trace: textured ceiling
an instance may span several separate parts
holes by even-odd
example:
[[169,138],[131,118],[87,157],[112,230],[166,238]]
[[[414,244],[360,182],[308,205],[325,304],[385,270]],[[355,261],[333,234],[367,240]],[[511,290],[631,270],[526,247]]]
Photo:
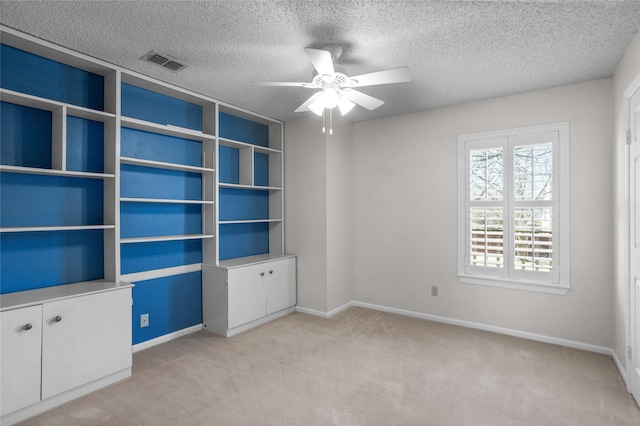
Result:
[[[383,106],[371,112],[357,106],[346,118],[352,121],[366,120],[611,76],[624,51],[640,24],[640,1],[483,1],[479,2],[399,0],[214,0],[210,1],[1,1],[0,22],[5,25],[72,49],[247,109],[286,121],[307,113],[292,112],[313,92],[299,87],[257,87],[253,81],[311,81],[313,68],[302,49],[335,42],[344,48],[342,60],[349,76],[403,66],[409,67],[414,81],[386,86],[364,87],[361,91],[386,101]],[[174,73],[138,59],[152,49],[172,56],[190,65],[184,71]]]

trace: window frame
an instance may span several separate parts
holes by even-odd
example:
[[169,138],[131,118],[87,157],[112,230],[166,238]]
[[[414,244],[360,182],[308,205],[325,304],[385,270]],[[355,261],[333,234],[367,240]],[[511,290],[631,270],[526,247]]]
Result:
[[[458,138],[458,277],[462,283],[564,295],[570,290],[570,181],[570,122],[551,124],[461,135]],[[514,264],[515,248],[514,228],[515,208],[543,208],[552,207],[553,257],[551,272],[522,271],[516,270]],[[552,167],[552,201],[537,200],[527,201],[514,200],[514,153],[516,147],[537,145],[551,141],[553,154]],[[497,268],[471,265],[469,260],[470,254],[470,213],[472,207],[481,208],[503,208],[503,268]],[[471,201],[470,156],[471,150],[503,148],[503,200],[490,200]]]

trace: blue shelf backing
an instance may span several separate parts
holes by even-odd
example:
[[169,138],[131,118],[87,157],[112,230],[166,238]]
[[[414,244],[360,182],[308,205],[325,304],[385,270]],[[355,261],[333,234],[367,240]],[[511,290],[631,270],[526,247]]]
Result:
[[2,189],[0,193],[0,226],[5,227],[60,226],[102,225],[103,221],[103,184],[102,180],[42,175],[8,173],[2,172],[0,176],[0,182]]
[[[132,290],[133,303],[132,310],[132,344],[136,344],[167,334],[202,323],[202,286],[201,271],[166,277],[150,280],[136,282]],[[140,328],[140,315],[149,313],[149,327]]]
[[269,155],[260,153],[254,153],[254,185],[259,186],[269,186]]
[[52,148],[52,116],[51,112],[4,102],[0,102],[0,164],[16,166],[40,168],[51,168]]
[[269,223],[244,223],[242,224],[223,224],[219,226],[219,259],[222,260],[234,258],[269,253]]
[[121,167],[121,197],[128,198],[153,198],[183,200],[202,200],[202,174],[195,173],[122,164]]
[[67,119],[67,140],[66,163],[67,170],[100,173],[104,173],[104,123],[76,117],[69,116]]
[[220,145],[219,147],[218,168],[219,183],[239,184],[239,149],[228,147]]
[[219,218],[221,221],[232,220],[265,220],[269,218],[269,193],[265,190],[254,190],[230,188],[219,188]]
[[264,147],[269,147],[269,127],[265,125],[222,112],[219,112],[219,136],[221,137]]
[[122,274],[126,274],[178,266],[193,264],[202,262],[202,244],[201,240],[182,240],[178,241],[168,241],[125,244],[121,245],[121,270]]
[[104,111],[104,77],[48,59],[2,44],[0,48],[0,86],[6,89],[96,110]]
[[121,130],[121,156],[147,160],[171,163],[198,167],[202,167],[202,145],[200,142],[191,140],[123,127]]
[[122,115],[127,117],[139,119],[163,125],[168,124],[195,130],[202,131],[202,119],[203,111],[201,106],[155,92],[134,86],[123,82],[121,86],[122,110]]
[[135,202],[122,202],[120,207],[121,221],[121,238],[160,236],[192,234],[202,234],[202,210],[201,205],[185,204],[170,204]]
[[0,293],[9,293],[104,278],[104,260],[103,230],[84,230],[76,231],[7,233],[0,234]]

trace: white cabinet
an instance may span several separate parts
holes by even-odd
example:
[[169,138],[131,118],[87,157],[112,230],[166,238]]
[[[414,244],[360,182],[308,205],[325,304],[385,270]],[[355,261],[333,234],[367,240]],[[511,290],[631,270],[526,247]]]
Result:
[[43,304],[42,371],[42,400],[131,366],[131,297],[128,291],[112,291]]
[[296,268],[295,257],[285,255],[281,256],[266,255],[244,258],[243,262],[249,260],[249,264],[236,261],[221,262],[220,266],[203,265],[203,324],[206,329],[218,334],[229,336],[293,311],[296,301]]
[[2,415],[39,402],[40,398],[40,377],[42,317],[42,305],[29,307],[0,313],[1,329],[1,344],[0,348],[1,366],[1,374],[0,407]]
[[12,424],[98,388],[130,376],[132,363],[131,340],[131,285],[99,280],[2,295],[2,300],[0,349],[2,374],[0,380],[2,424]]

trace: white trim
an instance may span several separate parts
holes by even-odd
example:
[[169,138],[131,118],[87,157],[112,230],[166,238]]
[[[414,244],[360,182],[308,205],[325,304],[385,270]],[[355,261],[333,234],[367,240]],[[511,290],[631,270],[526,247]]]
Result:
[[[458,276],[463,284],[473,284],[562,295],[566,295],[570,289],[570,160],[570,121],[550,124],[462,135],[458,137]],[[554,244],[553,269],[548,277],[529,272],[513,271],[513,233],[511,221],[514,207],[510,160],[513,155],[513,147],[523,145],[523,138],[537,138],[546,133],[557,134],[557,139],[553,141],[554,182],[553,213]],[[478,202],[481,207],[501,207],[505,213],[504,230],[503,240],[505,241],[503,258],[504,268],[490,268],[469,266],[469,212]],[[469,202],[468,196],[469,192],[468,165],[470,149],[486,149],[500,146],[504,153],[504,199],[500,201],[487,201]],[[502,275],[495,276],[496,272]]]
[[535,282],[529,282],[525,280],[513,279],[506,279],[499,277],[484,276],[478,275],[478,276],[463,274],[457,276],[461,282],[465,284],[470,284],[518,290],[524,290],[534,292],[559,295],[567,295],[571,288],[560,284],[550,284]]
[[247,323],[226,331],[226,337],[230,337],[240,333],[256,327],[267,323],[275,319],[282,317],[295,311],[295,307],[291,307],[286,309],[285,309],[266,316],[257,320]]
[[146,271],[126,274],[122,274],[120,277],[120,281],[131,282],[136,282],[171,276],[200,271],[202,270],[202,266],[201,262],[196,264],[184,265],[180,266],[157,269]]
[[0,424],[9,426],[39,414],[70,401],[97,390],[125,379],[131,376],[131,366],[115,373],[94,381],[46,399],[38,403],[6,415],[0,419]]
[[628,390],[629,385],[627,372],[620,361],[615,350],[611,348],[609,356],[610,355],[622,379],[625,384],[625,386]]
[[198,324],[190,327],[179,330],[178,331],[163,335],[156,338],[139,343],[132,346],[132,352],[135,353],[149,348],[178,338],[198,331],[202,330],[203,328],[202,324]]
[[296,306],[296,312],[317,316],[324,318],[329,318],[349,308],[350,307],[354,306],[354,302],[351,301],[328,312],[325,312],[304,307],[300,306]]
[[358,301],[354,301],[353,306],[386,312],[453,325],[485,331],[546,343],[612,356],[613,351],[611,348],[565,339],[533,333],[512,329],[463,320],[423,313]]

